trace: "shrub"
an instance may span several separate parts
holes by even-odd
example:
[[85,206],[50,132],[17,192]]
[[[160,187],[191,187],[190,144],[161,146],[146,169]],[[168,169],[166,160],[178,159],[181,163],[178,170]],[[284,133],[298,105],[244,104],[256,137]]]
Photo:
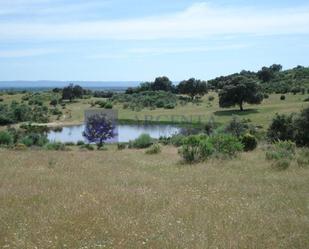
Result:
[[126,144],[124,143],[118,143],[117,146],[118,151],[119,150],[123,150],[126,149]]
[[21,143],[17,143],[14,148],[16,150],[23,151],[21,150],[26,150],[27,148],[27,146],[25,144]]
[[26,150],[27,148],[27,146],[25,144],[19,143],[15,145],[14,149],[16,150],[23,151],[21,150]]
[[304,98],[304,102],[309,102],[309,97],[305,99]]
[[57,108],[53,108],[55,109],[51,109],[50,111],[52,115],[61,115],[64,113],[62,111]]
[[75,143],[73,142],[65,142],[65,146],[75,146]]
[[241,120],[236,116],[234,116],[230,122],[229,122],[225,128],[225,131],[233,135],[234,136],[239,137],[243,135],[246,131],[247,127],[248,127],[243,120]]
[[78,144],[76,145],[81,146],[85,144],[85,142],[81,140],[76,143]]
[[214,150],[217,155],[221,155],[231,157],[236,156],[237,153],[242,151],[244,146],[243,145],[238,139],[238,138],[232,135],[226,134],[218,134],[211,137],[210,136],[210,141],[214,148]]
[[268,99],[269,97],[270,96],[266,93],[262,96],[264,96],[264,99]]
[[25,136],[21,139],[21,143],[22,143],[29,147],[33,146],[37,146],[41,147],[48,143],[48,139],[47,139],[46,135],[38,133],[36,133],[32,132]]
[[280,98],[280,100],[285,100],[286,98],[286,96],[285,95],[281,95]]
[[295,143],[294,143],[290,141],[278,141],[270,147],[266,153],[266,159],[269,160],[279,160],[284,159],[291,160],[294,158],[295,154],[296,147]]
[[0,102],[3,102],[5,100],[2,98],[0,98]]
[[295,141],[298,146],[309,146],[309,107],[305,109],[297,116],[297,117],[294,122],[295,132]]
[[107,102],[104,107],[106,108],[104,109],[112,109],[113,108],[113,104],[109,102]]
[[150,148],[147,149],[145,153],[148,154],[157,154],[161,153],[161,146],[157,143],[153,144]]
[[185,136],[181,134],[175,134],[177,135],[173,135],[170,139],[170,143],[175,146],[178,147],[182,146],[184,138],[185,138]]
[[215,97],[211,95],[211,96],[208,97],[208,99],[211,103],[215,98]]
[[51,143],[47,143],[44,147],[45,149],[49,150],[64,151],[66,149],[65,144],[58,142],[49,142]]
[[250,151],[254,150],[257,146],[257,140],[253,135],[249,134],[245,134],[242,138],[241,141],[244,147],[244,151]]
[[149,134],[141,134],[138,138],[133,141],[133,147],[136,148],[147,148],[152,145],[153,142],[152,139]]
[[179,151],[179,152],[185,161],[190,163],[197,162],[201,160],[202,160],[200,153],[200,149],[199,147],[200,141],[200,137],[196,135],[192,135],[194,136],[190,136],[184,139],[183,144],[183,145]]
[[177,106],[173,103],[167,103],[164,105],[164,109],[173,109]]
[[0,145],[9,145],[13,142],[13,138],[9,132],[5,131],[0,131]]
[[89,144],[85,144],[79,147],[82,149],[86,149],[90,151],[94,151],[95,149],[95,147],[93,145]]
[[267,136],[269,140],[273,142],[276,141],[280,140],[284,141],[289,140],[293,140],[294,134],[293,115],[287,115],[289,116],[282,114],[283,115],[276,114],[276,115],[273,119],[271,124],[267,132]]

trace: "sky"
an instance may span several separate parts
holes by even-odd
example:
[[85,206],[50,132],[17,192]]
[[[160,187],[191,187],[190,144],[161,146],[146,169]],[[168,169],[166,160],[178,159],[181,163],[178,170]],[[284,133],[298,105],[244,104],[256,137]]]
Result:
[[277,0],[269,1],[238,0],[234,1],[220,0],[213,1],[175,0],[0,0],[0,81],[19,80],[106,81],[149,81],[158,76],[165,75],[175,82],[192,77],[205,80],[243,70],[259,70],[262,66],[280,62],[286,69],[299,65],[309,66],[309,2],[304,0]]

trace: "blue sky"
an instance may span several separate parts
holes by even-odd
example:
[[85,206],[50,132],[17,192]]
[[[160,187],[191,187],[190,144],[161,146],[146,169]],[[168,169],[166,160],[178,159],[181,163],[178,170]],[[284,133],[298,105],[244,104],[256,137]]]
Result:
[[265,1],[242,0],[232,1],[146,0],[0,0],[0,81],[15,80],[80,80],[87,81],[150,80],[160,75],[166,75],[175,81],[191,77],[206,79],[239,71],[243,69],[257,70],[264,65],[280,63],[286,68],[302,65],[309,66],[309,1],[299,0],[289,1],[285,0]]

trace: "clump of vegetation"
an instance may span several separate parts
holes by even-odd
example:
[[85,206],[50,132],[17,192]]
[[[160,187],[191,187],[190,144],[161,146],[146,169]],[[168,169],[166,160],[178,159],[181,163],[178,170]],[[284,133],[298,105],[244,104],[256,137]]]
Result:
[[32,132],[27,134],[21,138],[20,142],[24,144],[28,147],[35,146],[41,147],[45,145],[48,141],[47,136],[45,134]]
[[154,144],[150,147],[147,149],[145,153],[148,154],[157,154],[161,153],[161,149],[162,151],[160,144],[156,143]]
[[212,95],[211,94],[208,98],[208,101],[212,102],[213,100],[214,102],[215,97]]
[[77,142],[77,146],[80,146],[85,145],[85,142],[81,140]]
[[239,141],[237,137],[227,134],[218,134],[213,136],[201,135],[195,135],[189,136],[183,140],[183,144],[179,152],[185,161],[190,163],[202,161],[206,160],[212,156],[217,157],[225,158],[226,157],[233,157],[237,155],[237,153],[243,150],[243,144]]
[[233,116],[233,117],[228,123],[225,128],[225,132],[229,133],[237,137],[240,137],[245,134],[248,128],[248,127],[247,123],[243,120],[240,120],[238,116]]
[[276,115],[271,124],[269,128],[267,133],[267,137],[272,141],[285,140],[290,140],[294,142],[299,146],[309,146],[309,108],[305,108],[300,114],[296,115]]
[[179,147],[183,145],[183,141],[185,138],[185,136],[181,134],[176,134],[170,137],[160,137],[159,141],[163,144],[166,145],[173,145],[177,147]]
[[254,151],[252,150],[256,149],[258,143],[256,138],[253,135],[249,134],[245,134],[241,139],[241,143],[242,143],[244,147],[244,151]]
[[266,153],[266,159],[268,160],[272,160],[287,159],[291,160],[294,158],[296,150],[296,144],[290,141],[278,141],[271,146]]
[[141,149],[150,147],[153,143],[153,139],[151,138],[149,134],[141,134],[139,137],[132,142],[132,146],[133,148],[137,148]]
[[5,131],[0,131],[0,145],[7,145],[5,146],[12,144],[13,140],[13,138],[9,132]]
[[209,143],[208,137],[197,135],[193,135],[184,139],[182,147],[179,150],[179,152],[185,161],[189,163],[197,162],[206,160],[213,152],[214,151],[213,147],[211,143]]
[[280,97],[280,101],[281,99],[282,101],[286,99],[286,96],[285,95],[281,95]]
[[120,94],[114,95],[111,101],[121,103],[127,107],[125,108],[129,108],[133,110],[141,110],[145,108],[155,109],[156,108],[162,108],[171,109],[176,107],[178,98],[176,95],[170,92],[160,91],[147,91],[138,93],[130,94]]
[[95,149],[95,147],[91,144],[84,144],[80,146],[80,149],[86,149],[84,150],[94,151]]
[[275,142],[273,141],[284,140],[282,141],[289,140],[293,140],[294,134],[294,126],[293,115],[276,114],[276,115],[273,119],[271,124],[267,132],[267,137],[268,137],[270,141]]
[[119,150],[123,150],[126,149],[126,144],[124,143],[118,143],[117,146],[118,151]]
[[27,150],[27,146],[25,144],[21,143],[17,143],[14,148],[16,150],[20,151]]
[[228,157],[232,157],[236,156],[239,152],[243,151],[243,146],[242,144],[237,137],[227,134],[218,134],[210,137],[210,141],[213,146],[215,150],[215,154],[219,156]]
[[266,159],[269,160],[273,161],[272,166],[274,168],[279,170],[283,170],[287,169],[290,165],[292,160],[294,159],[296,151],[296,144],[290,141],[279,141],[270,147],[266,153]]
[[51,142],[47,143],[44,147],[47,151],[48,150],[62,151],[66,150],[66,148],[65,144],[58,142]]

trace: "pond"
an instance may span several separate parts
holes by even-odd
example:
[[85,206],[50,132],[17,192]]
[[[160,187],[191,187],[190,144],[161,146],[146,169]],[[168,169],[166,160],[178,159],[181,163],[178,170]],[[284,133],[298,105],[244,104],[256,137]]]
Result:
[[[122,125],[124,124],[119,124],[116,128],[116,132],[118,135],[112,139],[106,141],[107,143],[124,142],[128,142],[135,139],[144,133],[148,134],[153,138],[157,139],[161,137],[169,137],[173,135],[181,132],[181,128],[175,125],[155,124],[146,124],[142,125],[134,124]],[[83,136],[83,132],[85,128],[85,125],[79,125],[77,126],[69,126],[63,127],[61,131],[55,131],[51,130],[48,134],[49,141],[62,142],[62,143],[71,142],[76,143],[79,141],[83,141],[87,142]]]

